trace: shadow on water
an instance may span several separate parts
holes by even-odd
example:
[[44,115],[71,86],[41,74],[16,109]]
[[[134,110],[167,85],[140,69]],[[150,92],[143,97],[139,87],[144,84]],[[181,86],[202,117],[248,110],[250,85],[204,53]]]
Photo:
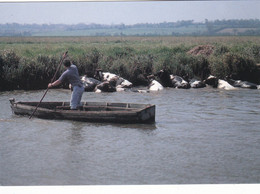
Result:
[[82,143],[84,140],[83,131],[84,125],[79,125],[76,123],[75,125],[74,122],[71,128],[70,133],[71,133],[68,138],[71,142],[72,145],[74,145]]
[[156,123],[148,124],[130,124],[110,123],[100,123],[90,122],[70,121],[57,121],[60,122],[64,122],[67,126],[69,123],[69,128],[67,129],[69,134],[68,139],[71,143],[71,145],[78,145],[85,141],[86,137],[88,134],[97,133],[102,133],[99,131],[107,132],[111,130],[112,128],[112,131],[116,131],[118,133],[122,133],[126,130],[136,130],[142,133],[147,134],[151,133],[157,129]]
[[[156,123],[145,124],[133,123],[129,124],[113,123],[106,123],[90,122],[85,122],[75,121],[71,122],[73,125],[72,131],[73,130],[78,130],[82,129],[86,127],[91,128],[111,128],[126,129],[130,129],[147,130],[156,130],[157,128],[157,127]],[[71,121],[66,121],[69,122]]]

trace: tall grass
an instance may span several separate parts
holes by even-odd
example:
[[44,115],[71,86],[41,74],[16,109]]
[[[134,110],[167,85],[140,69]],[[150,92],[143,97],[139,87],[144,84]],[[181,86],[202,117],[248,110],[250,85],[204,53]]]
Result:
[[[155,73],[161,69],[166,69],[174,74],[191,78],[205,79],[209,74],[213,74],[223,79],[228,76],[234,79],[240,79],[249,81],[260,84],[260,76],[259,70],[256,65],[260,63],[260,37],[158,37],[60,37],[16,38],[0,37],[0,90],[27,89],[25,90],[46,88],[48,83],[54,74],[63,53],[68,50],[70,59],[78,66],[80,75],[95,71],[98,68],[115,73],[127,79],[136,85],[147,84],[146,76]],[[214,45],[214,52],[209,56],[202,55],[194,56],[187,53],[190,49],[203,44]],[[61,69],[57,76],[61,74],[64,69]]]

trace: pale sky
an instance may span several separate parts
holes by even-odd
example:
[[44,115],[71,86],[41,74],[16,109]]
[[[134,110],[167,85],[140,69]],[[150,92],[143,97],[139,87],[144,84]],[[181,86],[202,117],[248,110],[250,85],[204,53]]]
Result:
[[31,24],[35,23],[40,24],[56,24],[60,23],[69,24],[74,24],[83,23],[88,24],[92,23],[103,24],[125,24],[148,23],[173,22],[184,20],[193,20],[196,22],[202,22],[206,19],[210,20],[210,21],[218,19],[260,19],[260,1],[246,0],[248,1],[241,1],[235,0],[237,1],[143,1],[121,2],[52,2],[6,3],[2,1],[0,3],[0,24],[11,23]]

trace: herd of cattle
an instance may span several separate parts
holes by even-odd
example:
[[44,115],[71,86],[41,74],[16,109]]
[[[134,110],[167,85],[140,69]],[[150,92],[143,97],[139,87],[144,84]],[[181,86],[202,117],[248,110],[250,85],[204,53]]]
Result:
[[153,75],[147,76],[147,80],[149,84],[146,89],[139,90],[134,88],[131,82],[115,74],[98,70],[93,77],[82,76],[81,80],[85,88],[85,91],[90,92],[98,92],[96,93],[105,92],[112,92],[130,90],[136,92],[143,92],[158,91],[162,90],[166,87],[178,88],[182,89],[197,88],[202,88],[208,85],[217,88],[221,89],[230,90],[237,89],[237,87],[243,88],[254,89],[260,89],[260,85],[259,85],[245,81],[228,79],[224,80],[219,79],[216,77],[211,75],[206,79],[201,81],[201,80],[192,79],[188,81],[184,80],[182,77],[169,74],[167,71],[162,70],[157,73]]

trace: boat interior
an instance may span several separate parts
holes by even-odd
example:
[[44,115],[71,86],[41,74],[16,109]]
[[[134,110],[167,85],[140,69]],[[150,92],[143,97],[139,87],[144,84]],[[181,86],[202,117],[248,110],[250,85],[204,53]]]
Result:
[[[99,102],[83,102],[82,105],[77,108],[77,110],[82,111],[135,111],[148,107],[149,105],[140,104],[126,103],[119,103]],[[68,102],[41,102],[39,106],[39,107],[48,109],[57,110],[71,110],[70,107],[70,103]],[[16,102],[18,103],[31,106],[37,106],[39,102]]]

